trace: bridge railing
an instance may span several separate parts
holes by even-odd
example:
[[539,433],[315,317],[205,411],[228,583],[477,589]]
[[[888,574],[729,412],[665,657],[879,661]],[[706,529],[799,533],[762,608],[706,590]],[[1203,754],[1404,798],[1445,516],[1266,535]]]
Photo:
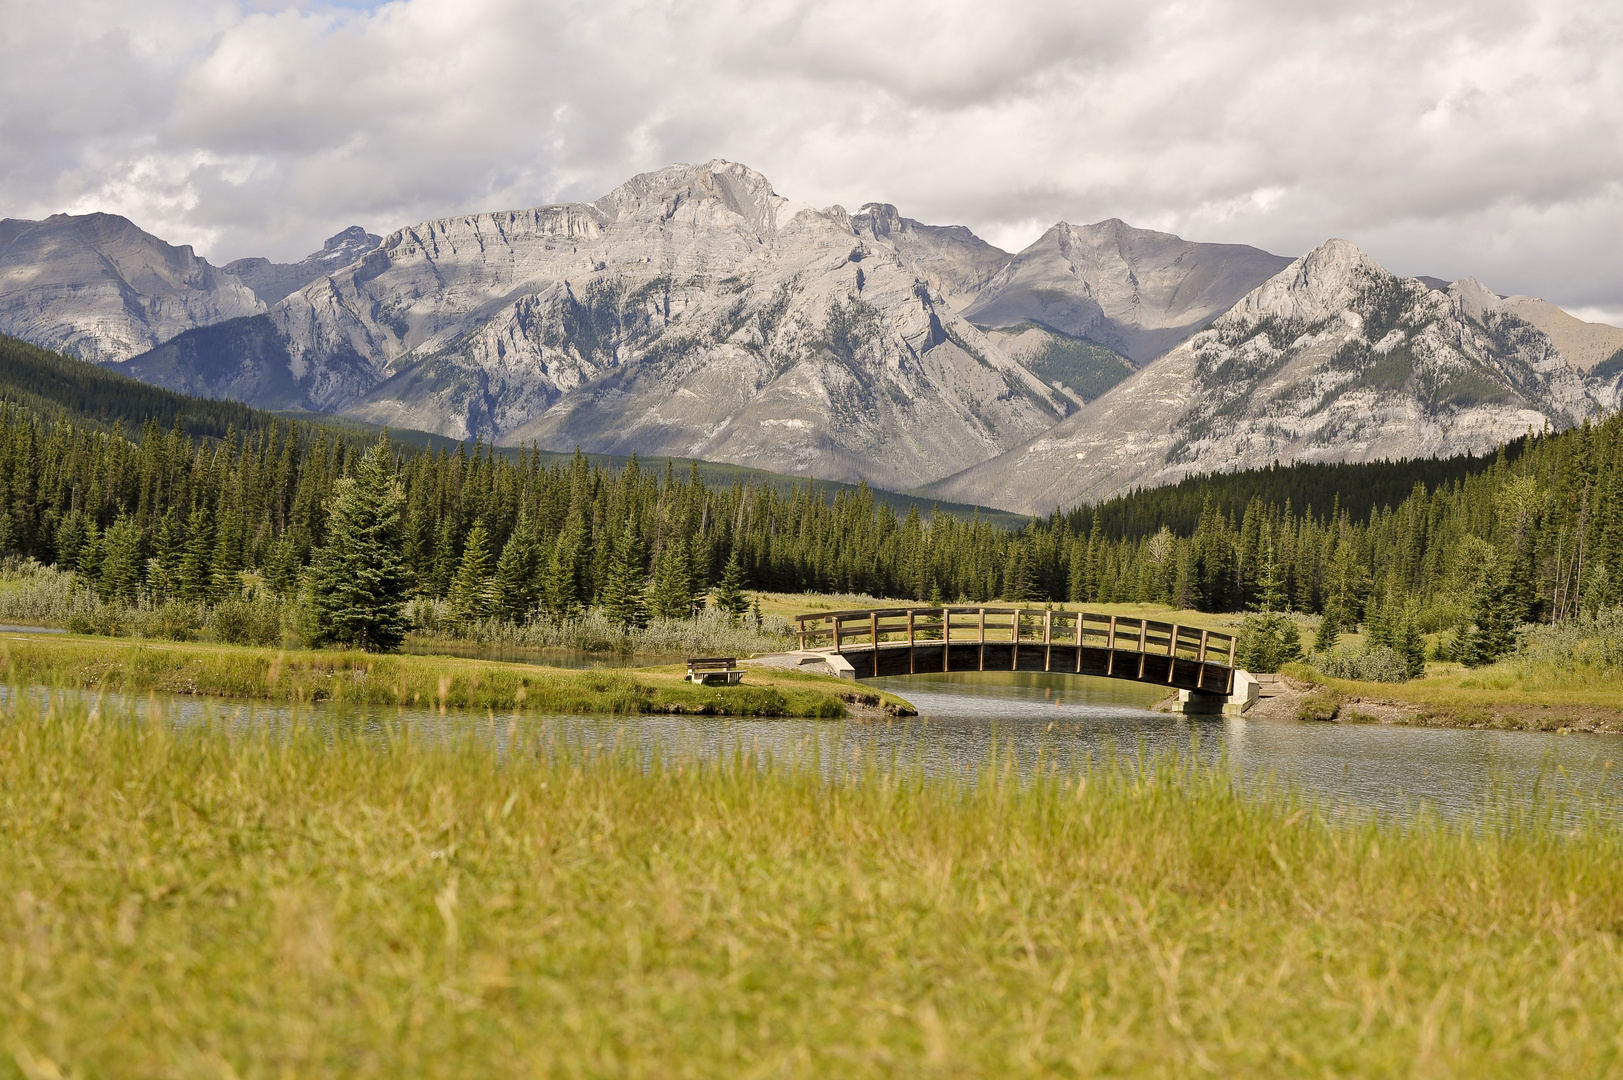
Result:
[[946,606],[854,610],[796,615],[797,635],[801,650],[830,649],[836,651],[930,644],[1002,644],[1069,645],[1173,657],[1232,667],[1237,642],[1233,635],[1162,621],[1078,611],[1027,608]]

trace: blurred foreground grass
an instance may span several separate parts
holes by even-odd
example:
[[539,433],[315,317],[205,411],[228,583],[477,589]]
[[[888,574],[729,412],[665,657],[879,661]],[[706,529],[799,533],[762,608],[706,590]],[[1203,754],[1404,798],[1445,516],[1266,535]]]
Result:
[[627,751],[592,752],[501,727],[447,742],[337,729],[244,733],[206,724],[179,729],[138,711],[87,716],[82,704],[43,714],[24,700],[0,718],[0,1075],[36,1077],[508,1076],[1506,1075],[1615,1075],[1623,1065],[1623,836],[1591,811],[1489,809],[1473,829],[1346,820],[1280,795],[1244,795],[1226,770],[1167,759],[1021,778],[994,762],[972,778],[925,781],[916,765],[891,761],[639,760]]

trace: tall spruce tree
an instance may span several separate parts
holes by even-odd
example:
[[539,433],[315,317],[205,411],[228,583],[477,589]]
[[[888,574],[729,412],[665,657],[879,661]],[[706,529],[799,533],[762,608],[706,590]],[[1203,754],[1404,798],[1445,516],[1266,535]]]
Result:
[[692,595],[690,581],[691,575],[687,545],[681,538],[672,536],[667,539],[657,558],[649,599],[649,605],[654,617],[671,620],[684,619],[690,615]]
[[641,538],[634,519],[629,517],[616,544],[601,599],[604,614],[617,625],[641,628],[648,624],[648,608],[645,598],[645,580],[644,555]]
[[522,510],[497,562],[495,588],[497,613],[503,618],[516,623],[527,622],[533,613],[539,596],[540,551],[537,539],[527,511]]
[[311,573],[310,637],[313,644],[340,643],[372,651],[393,651],[402,644],[408,624],[405,608],[409,583],[401,552],[401,508],[404,492],[394,476],[392,447],[385,436],[361,460],[353,476],[336,481],[329,509],[326,544],[318,550]]
[[464,542],[463,555],[451,588],[450,601],[452,618],[456,625],[465,627],[481,620],[490,618],[495,612],[496,600],[492,571],[489,535],[481,519],[476,519]]
[[91,587],[99,589],[101,566],[104,548],[102,532],[94,518],[88,518],[85,522],[82,541],[78,549],[75,565],[76,571]]
[[728,616],[733,625],[737,625],[740,617],[748,611],[749,600],[744,591],[745,575],[736,545],[732,550],[715,593],[715,605]]
[[240,596],[243,588],[242,565],[243,528],[241,514],[234,509],[222,515],[212,560],[211,574],[212,584],[210,592],[214,599],[227,599]]
[[153,595],[160,600],[166,600],[176,594],[180,585],[179,573],[183,551],[181,530],[173,508],[169,508],[164,514],[157,527],[148,573],[148,585]]
[[585,600],[584,589],[585,564],[587,560],[587,534],[584,519],[578,512],[571,511],[562,530],[554,542],[543,580],[543,600],[548,614],[555,619],[573,618],[580,614]]
[[142,584],[143,552],[143,538],[139,526],[127,515],[121,515],[105,534],[104,549],[100,577],[100,593],[104,599],[129,603],[134,601]]
[[181,598],[192,603],[205,603],[210,600],[214,585],[213,572],[214,534],[211,515],[200,505],[192,510],[188,518],[184,548],[179,567],[179,590]]

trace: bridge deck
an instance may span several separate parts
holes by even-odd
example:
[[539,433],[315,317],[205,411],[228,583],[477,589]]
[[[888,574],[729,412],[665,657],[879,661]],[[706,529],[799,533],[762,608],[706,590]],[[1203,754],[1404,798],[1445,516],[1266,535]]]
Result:
[[836,651],[850,662],[859,678],[932,672],[1003,670],[1061,672],[1117,678],[1224,696],[1231,692],[1236,642],[1232,635],[1157,621],[1090,613],[1007,607],[877,608],[796,616],[800,649]]

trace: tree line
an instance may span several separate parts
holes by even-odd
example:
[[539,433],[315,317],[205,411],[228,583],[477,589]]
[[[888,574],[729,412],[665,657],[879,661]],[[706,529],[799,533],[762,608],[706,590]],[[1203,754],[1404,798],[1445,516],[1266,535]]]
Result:
[[[924,602],[1159,602],[1211,611],[1257,609],[1268,591],[1285,608],[1327,616],[1334,629],[1373,624],[1396,637],[1454,627],[1468,659],[1498,655],[1522,620],[1556,620],[1623,599],[1623,421],[1616,416],[1559,434],[1532,436],[1468,472],[1429,483],[1421,476],[1403,497],[1355,515],[1332,488],[1270,502],[1257,493],[1238,511],[1221,500],[1246,474],[1183,488],[1180,501],[1199,493],[1202,507],[1186,529],[1146,519],[1133,500],[1167,500],[1166,493],[1139,493],[1115,502],[1117,517],[1139,525],[1107,530],[1111,515],[1088,507],[1007,528],[974,517],[898,512],[863,487],[828,493],[813,482],[784,491],[760,484],[706,485],[695,468],[608,467],[475,443],[432,452],[384,441],[380,470],[399,497],[394,538],[402,591],[447,600],[460,618],[569,616],[597,604],[628,620],[693,612],[718,588],[875,594]],[[345,481],[358,477],[368,444],[317,427],[283,422],[210,440],[148,422],[135,437],[8,405],[0,409],[0,549],[78,572],[108,597],[172,597],[204,603],[241,592],[245,571],[289,596],[318,574]]]

